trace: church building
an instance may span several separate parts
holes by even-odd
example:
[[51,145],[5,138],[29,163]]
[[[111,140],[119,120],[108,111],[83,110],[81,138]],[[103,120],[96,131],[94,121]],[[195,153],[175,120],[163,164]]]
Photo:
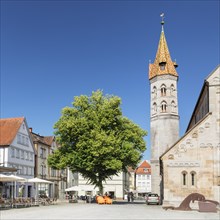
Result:
[[164,198],[163,205],[179,205],[181,201],[191,193],[199,193],[204,195],[206,199],[214,200],[220,202],[220,66],[213,70],[205,80],[200,94],[187,128],[186,133],[163,154],[160,159],[161,163],[161,174],[163,181]]
[[162,29],[155,61],[149,65],[150,97],[150,125],[151,147],[151,192],[159,194],[163,205],[171,205],[178,206],[190,193],[199,193],[204,195],[206,199],[219,201],[220,197],[220,66],[211,72],[205,80],[190,120],[185,134],[179,138],[179,123],[177,87],[178,80],[177,63],[172,61],[166,40],[164,30],[164,22],[162,16]]

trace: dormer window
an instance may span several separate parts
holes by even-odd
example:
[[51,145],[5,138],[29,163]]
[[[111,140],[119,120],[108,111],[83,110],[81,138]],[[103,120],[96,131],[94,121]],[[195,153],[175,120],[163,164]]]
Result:
[[148,172],[148,169],[147,168],[143,168],[144,173],[145,172]]
[[179,65],[175,62],[177,61],[173,62],[174,67],[177,68],[178,66]]
[[165,70],[165,68],[166,62],[161,62],[159,63],[160,69],[161,70]]

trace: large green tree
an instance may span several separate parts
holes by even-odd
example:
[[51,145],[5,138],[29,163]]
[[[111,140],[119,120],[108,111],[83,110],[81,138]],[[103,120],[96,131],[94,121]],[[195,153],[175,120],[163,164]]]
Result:
[[121,99],[117,96],[109,95],[104,96],[102,91],[98,90],[89,97],[84,95],[78,96],[74,98],[73,107],[67,107],[63,108],[61,117],[55,125],[55,135],[61,147],[48,157],[48,165],[59,170],[68,167],[71,171],[81,173],[83,177],[87,179],[89,183],[93,184],[99,188],[100,192],[103,192],[103,182],[105,181],[113,175],[117,175],[121,171],[125,171],[128,166],[135,167],[142,157],[143,152],[146,150],[146,145],[144,139],[147,133],[136,124],[127,118],[122,116],[122,112],[120,107],[121,103]]

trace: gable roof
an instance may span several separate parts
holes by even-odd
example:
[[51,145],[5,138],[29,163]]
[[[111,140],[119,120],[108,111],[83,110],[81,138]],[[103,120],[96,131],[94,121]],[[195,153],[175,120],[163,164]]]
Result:
[[151,166],[145,159],[136,170],[136,174],[151,174]]
[[193,112],[187,127],[185,134],[179,139],[169,148],[160,156],[160,160],[162,160],[164,155],[168,153],[173,147],[185,137],[195,128],[199,126],[203,121],[211,115],[212,115],[212,112],[208,111],[204,116],[193,124],[192,122],[195,115],[195,113],[199,104],[199,103],[204,91],[209,85],[208,79],[220,68],[220,65],[218,65],[208,76],[205,80],[202,88],[200,92],[199,98],[198,98]]
[[[203,95],[206,91],[204,90],[209,90],[209,83],[208,79],[220,68],[220,65],[218,65],[207,77],[204,81],[202,88],[199,95],[199,98],[198,98],[192,114],[186,130],[186,132],[192,127],[192,123],[193,125],[197,123],[199,121],[196,121],[196,112],[200,104],[201,99]],[[209,105],[208,107],[208,111],[210,111],[209,109]],[[209,97],[208,98],[209,100]]]
[[47,144],[51,146],[55,138],[54,136],[46,136],[45,135],[44,140]]
[[191,128],[188,130],[187,131],[183,136],[179,139],[169,148],[160,156],[160,160],[162,160],[163,156],[167,154],[173,147],[177,145],[177,143],[178,143],[190,133],[193,129],[197,127],[207,118],[211,115],[213,114],[209,112],[209,113],[206,114],[205,117],[204,117],[196,124]]
[[219,68],[220,70],[220,64],[218,64],[216,68],[206,77],[205,81],[208,81],[210,77],[214,74],[215,74],[216,70],[217,72]]
[[49,146],[51,145],[46,141],[45,140],[44,136],[42,136],[38,134],[32,132],[31,135],[34,143],[39,143]]
[[18,118],[12,118],[0,119],[0,146],[9,146],[12,142],[14,139],[25,118],[24,117],[20,117]]

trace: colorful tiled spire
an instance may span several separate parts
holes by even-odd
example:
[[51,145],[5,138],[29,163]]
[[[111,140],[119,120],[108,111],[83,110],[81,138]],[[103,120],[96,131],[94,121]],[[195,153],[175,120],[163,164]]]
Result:
[[164,22],[163,18],[164,14],[162,14],[162,23],[161,21],[162,29],[160,39],[156,56],[154,63],[150,64],[149,65],[149,79],[151,79],[156,76],[161,75],[168,75],[166,74],[177,76],[178,78],[178,75],[175,68],[178,66],[176,63],[171,60],[171,58],[167,44],[164,32]]

